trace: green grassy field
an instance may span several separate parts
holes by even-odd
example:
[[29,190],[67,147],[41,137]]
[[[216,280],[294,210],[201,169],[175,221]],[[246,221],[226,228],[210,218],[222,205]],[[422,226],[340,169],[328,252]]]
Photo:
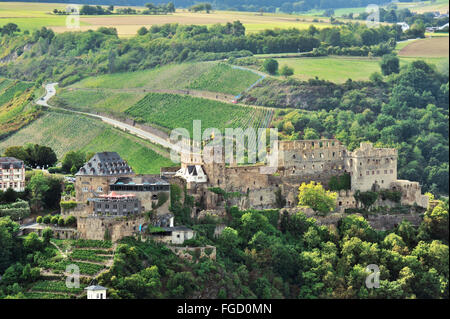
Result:
[[272,112],[270,109],[262,109],[231,104],[187,96],[168,94],[149,93],[146,97],[126,111],[126,115],[130,115],[147,123],[154,123],[169,130],[177,128],[184,128],[192,133],[193,120],[202,120],[202,129],[209,128],[216,128],[222,131],[225,128],[233,128],[240,127],[244,129],[248,127],[266,127],[270,121]]
[[0,152],[3,152],[7,147],[15,145],[22,145],[29,142],[43,144],[51,147],[60,159],[65,153],[71,150],[78,150],[98,152],[105,151],[116,151],[130,164],[137,173],[159,173],[160,166],[173,166],[172,162],[168,158],[169,155],[167,151],[155,145],[131,135],[112,128],[110,126],[99,121],[88,117],[70,114],[66,114],[57,112],[49,112],[4,140],[0,141]]
[[189,88],[214,92],[227,93],[238,95],[256,81],[259,77],[255,74],[251,72],[235,69],[228,65],[223,63],[211,62],[202,62],[200,63],[195,63],[175,64],[142,71],[111,74],[87,78],[68,87],[71,88],[99,88],[122,89],[145,88],[156,90],[161,89],[184,89]]
[[[305,80],[316,77],[320,79],[328,80],[339,83],[344,83],[349,77],[353,80],[368,80],[371,74],[375,72],[380,72],[380,58],[353,57],[333,56],[328,57],[308,58],[289,58],[277,59],[280,66],[287,65],[294,69],[294,73],[293,77],[298,79]],[[416,57],[412,58],[406,57],[400,57],[400,64],[403,65],[419,59],[423,60],[429,63],[437,65],[446,59],[445,57],[439,58]]]

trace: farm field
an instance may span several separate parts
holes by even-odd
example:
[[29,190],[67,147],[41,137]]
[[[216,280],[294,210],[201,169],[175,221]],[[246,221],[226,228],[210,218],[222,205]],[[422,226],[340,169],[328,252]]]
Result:
[[[106,16],[80,16],[80,31],[85,31],[91,29],[96,29],[103,26],[110,27],[116,27],[120,36],[128,37],[136,35],[137,30],[143,26],[149,27],[155,24],[175,23],[184,24],[212,25],[216,23],[222,23],[231,22],[238,19],[242,22],[249,32],[254,32],[270,28],[290,28],[294,27],[301,28],[307,28],[311,24],[315,24],[318,28],[330,26],[328,18],[321,18],[322,22],[312,22],[314,17],[299,15],[275,14],[262,14],[251,12],[215,11],[208,14],[204,13],[192,13],[185,10],[177,10],[177,12],[171,15],[149,16],[134,15]],[[12,22],[18,24],[20,28],[31,30],[37,29],[43,26],[50,27],[56,32],[75,31],[66,26],[66,17],[52,14],[53,9],[64,9],[66,4],[41,3],[0,2],[0,26],[7,23]]]
[[172,162],[168,159],[169,155],[167,151],[151,143],[121,131],[112,128],[108,125],[96,120],[84,116],[54,112],[49,112],[44,115],[25,127],[0,142],[0,152],[3,152],[8,146],[21,145],[25,142],[44,144],[51,147],[55,152],[59,159],[67,152],[71,150],[78,150],[98,152],[105,151],[116,151],[130,164],[137,173],[159,173],[160,166],[173,166]]
[[[339,83],[344,83],[349,77],[353,80],[368,80],[370,76],[373,72],[380,72],[380,58],[351,57],[332,56],[328,57],[306,58],[288,58],[276,59],[279,63],[280,67],[284,65],[288,65],[294,69],[294,73],[293,77],[302,80],[307,80],[314,77]],[[400,65],[406,64],[418,59],[437,65],[444,61],[446,57],[406,57],[400,56]]]
[[248,107],[187,96],[168,94],[149,93],[146,97],[127,110],[126,114],[134,117],[139,121],[156,124],[169,130],[177,128],[186,128],[192,135],[192,128],[193,120],[202,120],[202,129],[209,128],[216,128],[222,131],[226,128],[233,128],[240,127],[244,129],[250,127],[256,128],[265,127],[270,123],[273,111],[269,109]]
[[437,0],[433,2],[431,1],[408,2],[397,2],[395,3],[399,9],[406,8],[408,8],[410,11],[419,13],[439,11],[441,13],[446,13],[449,9],[449,1],[447,0]]
[[449,57],[449,37],[436,37],[434,38],[428,38],[412,41],[408,43],[402,48],[399,51],[399,56],[410,57]]
[[154,90],[173,89],[188,89],[188,88],[222,93],[239,94],[259,79],[259,76],[251,72],[232,68],[232,67],[224,63],[210,62],[201,62],[199,63],[189,63],[168,65],[153,69],[140,71],[110,74],[87,78],[68,87],[69,88],[97,88],[120,89],[146,88]]

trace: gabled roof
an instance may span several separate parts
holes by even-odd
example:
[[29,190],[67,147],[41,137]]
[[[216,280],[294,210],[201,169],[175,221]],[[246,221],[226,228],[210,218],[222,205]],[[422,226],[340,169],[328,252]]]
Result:
[[80,169],[76,175],[79,176],[116,176],[134,174],[134,173],[130,166],[122,159],[118,153],[114,152],[103,152],[101,153],[97,153],[82,167]]

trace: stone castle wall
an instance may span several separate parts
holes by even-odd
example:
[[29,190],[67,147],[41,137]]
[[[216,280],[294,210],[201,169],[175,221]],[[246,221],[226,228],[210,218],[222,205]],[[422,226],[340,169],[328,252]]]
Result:
[[139,231],[139,225],[142,225],[146,223],[145,217],[131,217],[127,218],[101,217],[88,216],[86,217],[81,217],[77,219],[77,227],[79,238],[83,239],[104,240],[105,231],[108,229],[112,241],[116,241],[124,237],[131,236]]
[[[288,141],[278,141],[278,167],[276,173],[270,175],[261,173],[262,164],[237,166],[233,165],[227,166],[223,163],[202,163],[201,158],[198,154],[182,156],[182,166],[195,164],[202,166],[208,178],[207,183],[188,183],[188,192],[198,200],[203,199],[207,209],[216,209],[218,196],[207,189],[211,187],[219,187],[228,192],[240,192],[248,195],[248,199],[240,201],[240,208],[252,207],[257,208],[266,208],[273,207],[275,203],[275,191],[279,188],[289,207],[295,206],[297,201],[298,188],[303,182],[307,183],[311,181],[320,182],[326,189],[332,176],[341,176],[345,173],[351,174],[351,191],[365,191],[383,189],[401,189],[403,194],[402,203],[410,205],[416,204],[426,208],[427,201],[420,193],[420,185],[411,181],[397,181],[397,150],[390,148],[374,148],[371,143],[361,143],[360,148],[350,152],[336,139],[322,139],[320,140]],[[338,208],[352,208],[356,205],[352,194],[340,195]],[[215,155],[216,149],[205,149],[209,156]]]

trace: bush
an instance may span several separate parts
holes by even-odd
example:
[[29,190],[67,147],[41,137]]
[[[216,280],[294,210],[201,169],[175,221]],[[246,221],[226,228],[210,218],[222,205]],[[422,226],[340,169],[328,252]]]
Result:
[[60,204],[61,209],[67,210],[72,209],[76,207],[77,207],[77,202],[73,201],[61,201]]
[[270,74],[276,74],[278,70],[278,63],[276,60],[272,59],[266,59],[263,64],[263,66],[264,70],[268,72]]
[[36,221],[38,224],[42,224],[43,222],[43,217],[42,216],[38,216],[36,219]]
[[49,215],[47,215],[43,217],[43,223],[46,224],[50,224],[51,222],[51,216]]
[[48,227],[44,229],[42,233],[43,239],[44,239],[44,243],[47,244],[51,241],[50,240],[53,236],[53,230],[52,232],[51,228]]
[[74,226],[76,225],[76,221],[77,221],[75,217],[71,215],[72,216],[68,216],[65,222],[65,226]]
[[58,226],[63,227],[65,225],[65,221],[63,217],[60,217],[58,220]]
[[60,167],[49,167],[48,170],[49,173],[52,174],[62,173],[63,171],[64,170]]
[[59,216],[57,215],[53,216],[52,216],[50,220],[50,223],[54,225],[57,224],[58,224],[59,218]]

